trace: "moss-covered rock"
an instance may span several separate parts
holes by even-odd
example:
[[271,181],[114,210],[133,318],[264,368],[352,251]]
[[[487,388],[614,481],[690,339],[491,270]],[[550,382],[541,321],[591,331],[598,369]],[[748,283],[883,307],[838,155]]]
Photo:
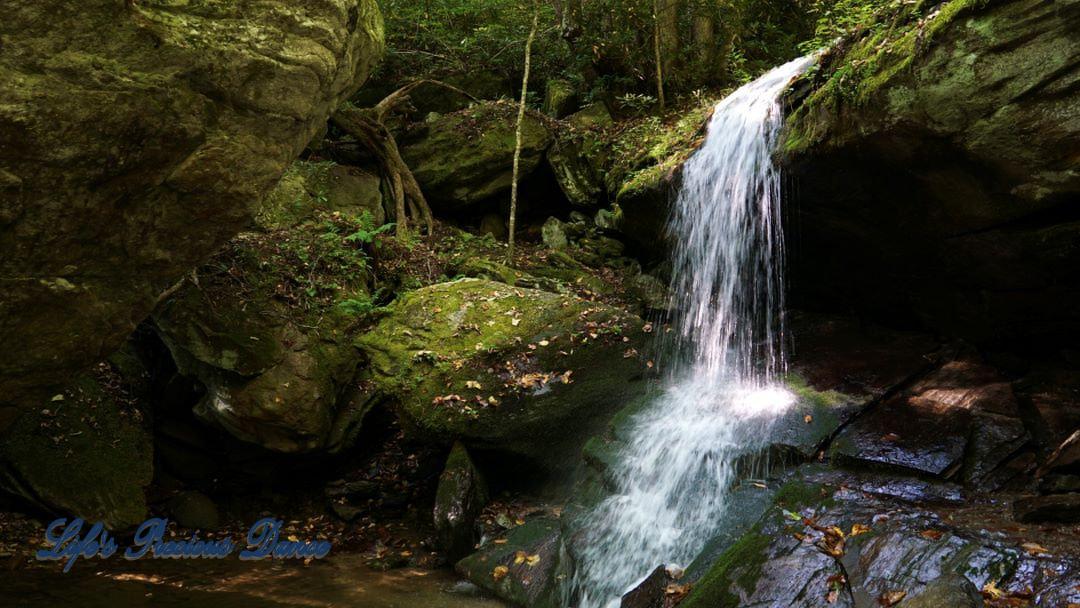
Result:
[[[402,154],[434,209],[445,212],[476,211],[496,196],[508,195],[513,177],[513,159],[516,142],[515,128],[516,114],[513,104],[492,102],[438,117],[433,121],[420,124],[403,136]],[[540,117],[528,112],[522,128],[523,140],[520,173],[522,179],[530,175],[540,164],[552,140],[552,135]]]
[[0,401],[36,403],[50,385],[63,385],[73,373],[107,357],[152,309],[161,293],[250,221],[252,208],[273,185],[335,107],[363,82],[384,50],[382,18],[374,0],[333,0],[302,4],[270,1],[254,3],[90,0],[73,7],[61,1],[22,3],[9,7],[0,28],[5,50],[0,60],[0,141],[0,270],[0,336],[4,343],[24,345],[0,357]]
[[359,217],[366,213],[370,215],[374,225],[379,226],[385,223],[386,215],[383,207],[379,176],[360,168],[340,165],[330,162],[295,161],[286,171],[279,182],[262,201],[255,215],[256,225],[265,230],[287,228],[312,219],[318,210],[343,213]]
[[[816,74],[792,98],[793,110],[784,133],[786,165],[796,184],[790,206],[798,212],[800,255],[792,258],[793,292],[811,307],[853,308],[893,323],[900,319],[980,342],[1020,339],[1070,340],[1080,329],[1080,280],[1072,270],[1080,263],[1080,229],[1071,203],[1080,193],[1080,172],[1075,143],[1080,135],[1080,94],[1076,88],[1079,51],[1080,4],[1074,1],[1047,4],[1032,0],[993,2],[953,0],[904,4],[831,51]],[[835,255],[837,243],[843,243],[844,255]]]
[[68,387],[22,415],[0,442],[0,483],[6,489],[49,511],[77,516],[91,522],[101,521],[111,529],[121,530],[137,525],[147,516],[144,489],[153,477],[153,449],[143,405],[134,398],[122,377],[108,364],[101,364],[94,372],[78,376]]
[[238,438],[278,451],[336,450],[348,445],[356,428],[373,403],[352,389],[355,371],[362,358],[351,340],[365,324],[367,314],[375,308],[371,295],[371,272],[365,247],[377,230],[366,208],[360,218],[325,208],[337,204],[328,195],[296,199],[301,204],[284,214],[277,203],[259,219],[266,231],[239,235],[157,310],[153,320],[182,373],[200,380],[207,392],[194,410],[201,418],[220,426]]
[[595,206],[601,203],[604,190],[602,176],[602,159],[595,157],[599,149],[599,144],[595,137],[587,134],[579,136],[560,136],[547,154],[547,158],[561,190],[571,204],[584,207]]
[[543,110],[548,115],[558,119],[570,115],[578,110],[578,96],[573,84],[568,81],[559,79],[550,79],[546,82]]
[[476,467],[464,446],[459,442],[454,444],[440,478],[436,494],[433,516],[440,543],[448,558],[452,561],[458,560],[472,552],[478,539],[477,519],[488,500],[487,485],[480,472]]
[[516,606],[527,608],[564,608],[570,605],[570,583],[574,568],[563,542],[558,520],[547,518],[535,518],[511,529],[497,542],[489,542],[477,552],[459,561],[454,568],[479,587]]
[[567,295],[513,287],[485,280],[464,279],[426,287],[403,296],[373,330],[358,338],[358,343],[370,358],[371,379],[380,390],[396,400],[401,417],[412,432],[444,442],[460,440],[471,447],[505,450],[548,463],[577,456],[562,451],[598,418],[618,407],[623,399],[642,389],[640,352],[644,350],[643,323],[638,317],[620,310]]

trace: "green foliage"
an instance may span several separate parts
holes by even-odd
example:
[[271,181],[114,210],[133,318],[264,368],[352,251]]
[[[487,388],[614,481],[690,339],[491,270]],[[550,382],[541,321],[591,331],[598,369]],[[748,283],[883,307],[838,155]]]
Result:
[[657,98],[651,95],[635,93],[627,93],[618,98],[620,109],[637,114],[646,114],[657,102]]
[[338,306],[342,311],[355,316],[362,316],[385,310],[386,308],[375,303],[380,294],[380,290],[371,296],[361,294],[352,298],[347,298],[339,302]]
[[374,239],[379,235],[394,229],[396,224],[392,223],[388,223],[375,228],[373,218],[369,211],[364,211],[360,219],[360,227],[349,236],[344,237],[345,242],[367,245],[373,243]]
[[[388,56],[383,69],[404,77],[466,73],[487,70],[512,78],[520,75],[524,45],[531,26],[533,3],[515,0],[379,0],[386,21]],[[533,66],[539,73],[550,74],[558,72],[568,62],[568,49],[559,36],[554,9],[549,2],[540,2],[540,28],[533,49]]]
[[890,13],[894,13],[912,2],[905,0],[815,0],[811,9],[816,18],[815,30],[813,36],[799,44],[800,51],[807,53],[827,47],[837,40],[847,37],[862,29],[882,29],[887,26],[882,17]]
[[[669,5],[679,12],[675,20],[674,49],[664,49],[665,87],[671,92],[686,92],[697,87],[744,82],[767,69],[798,54],[798,43],[814,33],[814,17],[827,8],[828,0],[685,0]],[[512,81],[520,79],[524,44],[529,32],[534,3],[517,0],[380,0],[387,26],[388,57],[380,69],[387,80],[493,72]],[[539,1],[540,27],[533,49],[532,69],[538,86],[550,78],[568,79],[590,101],[602,97],[609,101],[620,95],[656,95],[653,0],[584,0],[576,25],[556,12],[556,3]],[[694,19],[704,16],[711,18],[715,28],[711,53],[702,51],[705,44],[695,38]],[[643,111],[640,107],[630,104],[631,113]]]
[[[833,52],[824,68],[827,78],[804,105],[809,106],[825,103],[865,103],[879,87],[907,69],[915,58],[948,24],[971,8],[984,4],[989,0],[948,0],[944,2],[891,0],[868,0],[861,2],[843,0],[836,5],[814,39],[824,39],[844,27],[842,40],[833,47]],[[806,144],[809,134],[796,134],[786,144],[788,150]]]

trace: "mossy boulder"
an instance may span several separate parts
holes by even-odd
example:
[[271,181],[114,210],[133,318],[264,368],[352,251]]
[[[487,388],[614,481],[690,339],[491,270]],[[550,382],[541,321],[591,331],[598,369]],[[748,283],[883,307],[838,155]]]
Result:
[[370,378],[379,391],[393,398],[405,426],[415,434],[448,443],[458,439],[473,449],[495,449],[517,454],[545,464],[576,458],[576,449],[588,428],[640,390],[646,335],[640,318],[621,310],[568,295],[515,287],[480,279],[463,279],[415,290],[401,298],[375,328],[357,340],[370,359]]
[[569,115],[577,110],[579,102],[577,92],[571,82],[560,79],[551,79],[546,82],[543,110],[548,115],[558,119]]
[[547,155],[547,159],[561,190],[571,204],[582,207],[592,207],[601,204],[604,192],[602,176],[603,167],[602,148],[597,137],[591,133],[564,135],[557,138]]
[[1080,180],[1076,141],[1080,138],[1080,91],[1076,86],[1080,52],[1080,4],[1073,0],[1048,4],[1032,0],[998,2],[954,1],[904,4],[829,52],[818,71],[795,89],[783,141],[786,170],[795,181],[789,206],[796,211],[800,254],[791,258],[792,292],[807,308],[841,308],[895,323],[918,324],[980,343],[1020,340],[1071,343],[1080,328],[1080,227],[1074,211]]
[[[374,307],[370,295],[372,279],[364,243],[377,230],[366,208],[360,218],[325,208],[333,199],[300,199],[305,204],[287,213],[261,215],[266,231],[239,234],[226,248],[200,269],[156,311],[152,319],[183,375],[196,378],[207,390],[194,412],[242,440],[286,453],[345,448],[372,403],[352,381],[362,357],[351,342]],[[294,225],[297,217],[311,217]]]
[[153,448],[144,405],[135,398],[123,378],[112,366],[103,362],[94,372],[80,375],[64,390],[40,402],[37,407],[24,413],[0,441],[0,486],[48,511],[80,517],[90,522],[102,522],[112,530],[125,530],[143,521],[147,511],[144,489],[153,478]]
[[440,476],[436,494],[433,516],[441,547],[446,553],[448,559],[455,561],[471,553],[479,536],[478,531],[477,520],[488,499],[487,485],[481,473],[476,467],[464,446],[459,441],[452,448],[443,471]]
[[[514,104],[491,102],[438,117],[415,127],[402,137],[402,154],[434,209],[441,212],[482,211],[485,203],[491,203],[493,198],[509,194],[513,175],[513,159],[516,141],[515,129],[516,113]],[[522,129],[523,140],[520,170],[521,179],[528,177],[540,164],[552,140],[551,132],[541,118],[530,112],[526,114]]]
[[526,608],[563,608],[570,605],[570,584],[573,571],[572,563],[564,545],[559,520],[544,517],[530,520],[512,528],[499,539],[490,541],[473,554],[459,561],[454,568],[462,575],[481,588],[514,605]]
[[292,163],[280,180],[258,207],[255,216],[256,225],[265,230],[270,230],[290,227],[313,218],[317,210],[343,213],[359,217],[366,213],[370,215],[375,226],[385,224],[386,216],[382,203],[381,180],[377,174],[358,167],[339,165],[329,161],[315,162],[298,160]]
[[62,386],[73,374],[107,357],[154,307],[159,295],[251,221],[252,210],[338,105],[363,82],[384,51],[383,19],[374,0],[336,0],[299,4],[288,2],[231,3],[91,0],[74,9],[61,2],[32,2],[9,6],[0,29],[5,51],[0,59],[0,142],[0,276],[5,286],[0,298],[0,336],[4,343],[25,345],[0,357],[0,401],[34,405],[54,386]]

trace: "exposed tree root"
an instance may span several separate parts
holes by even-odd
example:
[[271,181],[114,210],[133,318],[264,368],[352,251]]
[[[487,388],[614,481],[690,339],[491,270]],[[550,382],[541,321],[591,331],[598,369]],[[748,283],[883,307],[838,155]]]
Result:
[[396,226],[396,233],[400,238],[408,234],[409,222],[421,223],[430,235],[433,230],[433,218],[431,210],[411,170],[402,158],[395,139],[385,125],[385,119],[398,107],[406,102],[411,91],[422,84],[431,84],[445,88],[477,101],[475,97],[458,88],[439,81],[425,79],[416,81],[402,87],[390,94],[372,108],[357,108],[348,104],[341,106],[331,118],[333,124],[355,138],[359,144],[371,151],[379,163],[383,180],[390,192]]

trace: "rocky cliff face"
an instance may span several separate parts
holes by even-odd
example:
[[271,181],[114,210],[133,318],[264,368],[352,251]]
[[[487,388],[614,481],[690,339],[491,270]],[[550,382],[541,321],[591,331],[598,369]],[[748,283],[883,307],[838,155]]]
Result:
[[281,1],[176,3],[163,0],[70,2],[53,0],[10,6],[0,29],[0,181],[0,342],[7,345],[0,359],[0,402],[12,405],[34,399],[79,369],[102,359],[149,313],[161,293],[247,223],[252,209],[333,109],[365,80],[384,49],[382,18],[374,0],[319,0],[297,4]]
[[1080,1],[1047,2],[1029,0],[983,3],[955,0],[932,7],[906,9],[893,19],[832,50],[811,83],[796,94],[786,142],[787,165],[796,185],[791,198],[792,276],[797,304],[859,310],[894,320],[906,320],[982,342],[1052,337],[1061,340],[1080,331],[1080,39]]

